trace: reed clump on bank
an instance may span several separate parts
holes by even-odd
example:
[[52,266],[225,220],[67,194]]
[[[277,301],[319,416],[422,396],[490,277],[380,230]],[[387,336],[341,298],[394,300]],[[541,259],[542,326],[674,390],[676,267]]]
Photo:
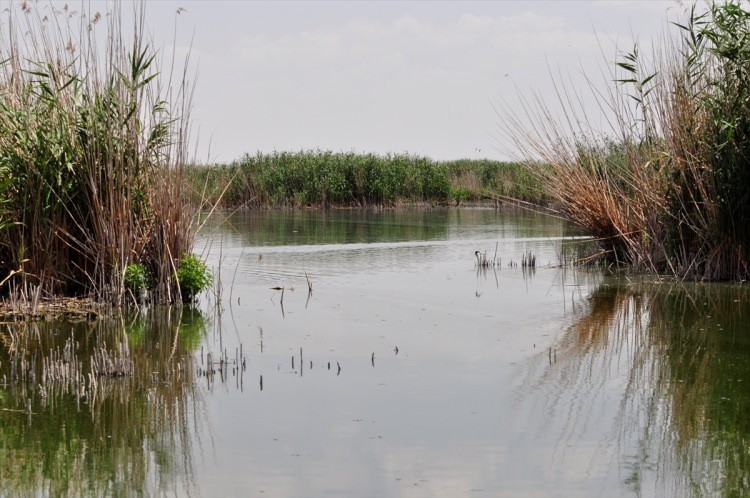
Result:
[[608,259],[643,271],[705,280],[744,280],[750,277],[750,43],[750,13],[742,2],[710,3],[706,11],[689,10],[686,21],[674,24],[672,34],[647,62],[636,48],[620,57],[609,93],[592,88],[598,95],[608,95],[601,108],[613,110],[611,134],[598,133],[585,110],[578,108],[579,97],[572,88],[558,85],[558,102],[564,110],[556,116],[541,99],[527,100],[522,114],[507,112],[506,124],[512,137],[530,160],[546,163],[550,167],[534,169],[568,218],[598,238]]
[[186,160],[190,87],[183,72],[182,80],[160,73],[154,48],[145,40],[145,2],[133,4],[132,21],[125,22],[120,2],[108,6],[109,12],[94,12],[92,4],[82,4],[82,12],[35,3],[13,3],[2,13],[0,47],[0,268],[3,294],[24,292],[48,295],[88,295],[105,302],[122,303],[125,297],[124,275],[130,263],[144,264],[154,279],[153,298],[162,302],[180,299],[174,276],[180,255],[190,252],[192,244],[192,211],[183,194],[183,173]]
[[464,201],[480,201],[487,198],[511,201],[522,201],[538,205],[545,205],[550,199],[543,185],[538,176],[531,173],[524,163],[516,162],[504,162],[485,159],[479,160],[460,159],[441,163],[451,187],[451,197],[455,200],[456,204],[460,204]]
[[400,204],[427,204],[450,205],[496,197],[536,201],[543,200],[539,181],[519,164],[485,160],[462,160],[443,162],[406,154],[386,155],[330,152],[318,150],[249,155],[227,165],[193,166],[188,169],[187,176],[196,200],[206,199],[227,206],[269,207],[332,206],[349,207],[390,206]]
[[297,152],[276,152],[269,154],[246,155],[241,159],[227,166],[197,168],[191,172],[197,178],[191,182],[202,191],[224,193],[223,202],[229,205],[292,207],[311,205],[320,206],[374,206],[392,205],[398,202],[442,202],[447,200],[450,194],[450,187],[440,167],[429,159],[405,154],[380,156],[373,154],[335,153],[328,151],[301,151]]

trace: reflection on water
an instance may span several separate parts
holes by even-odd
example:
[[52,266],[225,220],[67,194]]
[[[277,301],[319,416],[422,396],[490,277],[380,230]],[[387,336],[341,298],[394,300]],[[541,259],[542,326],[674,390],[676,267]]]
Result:
[[[589,454],[591,470],[595,469],[618,475],[621,485],[637,496],[743,496],[750,483],[750,420],[747,415],[750,404],[750,302],[746,285],[730,285],[629,283],[609,280],[591,293],[573,325],[550,349],[544,358],[538,357],[522,391],[523,403],[533,403],[558,437],[555,462],[569,453],[566,449],[588,439],[587,433],[605,417],[612,424]],[[540,393],[545,400],[539,405]]]
[[[512,210],[366,211],[251,212],[210,220],[202,242],[211,247],[208,258],[225,286],[223,292],[204,297],[204,310],[153,308],[97,322],[0,323],[0,495],[369,496],[742,496],[749,485],[750,293],[744,285],[686,285],[625,281],[591,270],[557,268],[557,256],[568,254],[571,231],[559,220]],[[501,264],[477,269],[474,251],[482,251]],[[530,251],[536,257],[536,268],[523,268],[520,257]]]
[[[181,490],[191,494],[193,457],[198,444],[196,424],[200,424],[202,399],[196,390],[192,351],[205,335],[205,323],[201,314],[195,311],[163,307],[136,314],[93,322],[5,323],[0,330],[0,364],[3,382],[0,392],[0,479],[3,495],[84,496],[114,496]],[[111,366],[128,364],[128,369],[101,369],[104,363]]]
[[374,274],[395,269],[413,272],[427,270],[437,262],[454,261],[458,256],[473,264],[475,250],[492,252],[499,240],[513,240],[499,256],[505,266],[514,260],[518,265],[525,250],[534,250],[540,265],[558,262],[558,256],[550,242],[573,234],[568,226],[553,218],[520,210],[499,211],[486,209],[460,210],[421,210],[344,210],[331,212],[319,210],[271,211],[243,211],[224,218],[215,217],[207,223],[206,232],[210,234],[210,245],[215,253],[218,245],[228,253],[242,251],[234,268],[269,283],[275,283],[287,278],[304,279],[305,270],[315,277],[341,276],[356,273]]

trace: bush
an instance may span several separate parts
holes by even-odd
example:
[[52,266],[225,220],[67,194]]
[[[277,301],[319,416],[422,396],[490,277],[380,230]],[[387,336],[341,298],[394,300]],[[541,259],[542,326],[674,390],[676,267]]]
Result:
[[212,274],[205,263],[199,260],[197,256],[193,254],[183,254],[176,275],[183,302],[192,302],[199,293],[209,288],[213,281]]
[[124,276],[124,282],[125,288],[137,295],[141,291],[149,288],[153,285],[151,275],[148,269],[143,264],[129,264],[126,268]]

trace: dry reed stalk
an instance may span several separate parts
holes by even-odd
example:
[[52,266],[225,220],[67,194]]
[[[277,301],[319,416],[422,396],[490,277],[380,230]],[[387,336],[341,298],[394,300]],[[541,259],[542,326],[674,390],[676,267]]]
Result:
[[5,200],[0,206],[0,228],[8,234],[0,242],[4,273],[16,269],[19,261],[26,261],[25,274],[39,275],[40,293],[91,294],[99,299],[120,304],[125,301],[124,270],[131,263],[144,263],[156,276],[155,301],[177,301],[180,294],[174,292],[175,259],[192,249],[192,207],[187,204],[182,189],[189,133],[189,111],[193,88],[187,74],[188,59],[181,74],[162,73],[145,34],[145,1],[133,3],[132,33],[128,33],[121,3],[113,4],[105,15],[90,12],[91,4],[81,14],[24,2],[20,8],[12,4],[3,14],[7,23],[0,46],[0,162],[0,191]]
[[[721,46],[708,44],[707,40],[727,35],[729,41],[741,34],[720,32],[724,27],[698,16],[692,11],[683,37],[673,38],[654,48],[650,63],[645,63],[636,48],[616,64],[622,71],[609,73],[609,80],[620,83],[602,90],[588,79],[589,90],[595,97],[609,129],[603,131],[582,105],[580,96],[573,91],[573,85],[558,77],[555,84],[557,112],[538,94],[521,98],[521,111],[513,112],[507,104],[500,108],[505,130],[527,160],[531,170],[540,177],[566,217],[597,239],[608,258],[641,271],[712,280],[748,278],[748,246],[741,241],[744,228],[727,224],[725,220],[734,207],[721,192],[739,188],[720,185],[722,166],[715,159],[724,146],[732,144],[731,138],[724,144],[717,143],[716,99],[728,98],[717,89],[726,78],[727,61],[720,58]],[[726,8],[713,3],[709,9],[714,20],[729,12],[744,12],[745,23],[734,27],[743,33],[750,31],[750,13],[733,4]],[[750,56],[744,67],[750,66]]]

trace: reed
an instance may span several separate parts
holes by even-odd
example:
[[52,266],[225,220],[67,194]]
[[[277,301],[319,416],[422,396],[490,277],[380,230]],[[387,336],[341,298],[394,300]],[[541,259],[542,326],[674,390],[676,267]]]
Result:
[[126,29],[122,3],[111,4],[106,12],[93,12],[91,4],[84,3],[80,12],[34,3],[12,3],[3,13],[0,46],[0,220],[0,272],[13,276],[2,290],[8,293],[9,285],[37,287],[44,295],[91,295],[106,302],[123,303],[125,298],[124,273],[130,263],[144,264],[155,278],[155,300],[175,301],[175,259],[190,251],[192,243],[192,210],[182,194],[187,145],[191,87],[184,72],[181,81],[159,70],[156,52],[146,39],[145,2],[133,3],[133,33]]
[[465,201],[476,202],[491,198],[518,199],[542,204],[548,199],[542,190],[540,181],[520,164],[486,160],[462,160],[442,162],[407,154],[382,156],[373,154],[339,153],[318,150],[249,155],[229,164],[205,166],[191,166],[185,173],[195,202],[206,201],[231,207],[245,206],[258,207],[340,206],[345,207],[389,206],[401,204],[460,204]]
[[565,216],[597,238],[607,260],[643,271],[679,277],[712,280],[744,280],[750,277],[750,171],[747,167],[750,145],[750,51],[744,41],[750,37],[750,13],[741,2],[710,3],[706,12],[698,12],[694,7],[647,59],[636,48],[621,55],[609,79],[615,83],[607,89],[591,87],[602,108],[594,111],[610,118],[611,129],[603,131],[593,124],[593,111],[581,108],[579,94],[570,86],[558,82],[556,102],[547,102],[537,96],[523,100],[523,110],[516,114],[504,108],[505,128],[528,160],[529,170],[536,174],[562,209]]
[[490,160],[477,160],[461,159],[442,163],[447,179],[451,186],[451,195],[458,206],[464,201],[480,201],[487,198],[529,202],[539,205],[546,204],[550,199],[543,185],[538,176],[531,173],[524,163],[516,162],[505,162]]
[[224,203],[230,205],[271,206],[277,207],[322,206],[378,206],[391,205],[401,202],[444,202],[449,198],[450,188],[440,165],[428,159],[405,154],[380,156],[372,154],[338,153],[318,151],[282,152],[267,154],[246,155],[232,164],[216,167],[197,167],[190,172],[195,193],[218,199],[220,194]]

